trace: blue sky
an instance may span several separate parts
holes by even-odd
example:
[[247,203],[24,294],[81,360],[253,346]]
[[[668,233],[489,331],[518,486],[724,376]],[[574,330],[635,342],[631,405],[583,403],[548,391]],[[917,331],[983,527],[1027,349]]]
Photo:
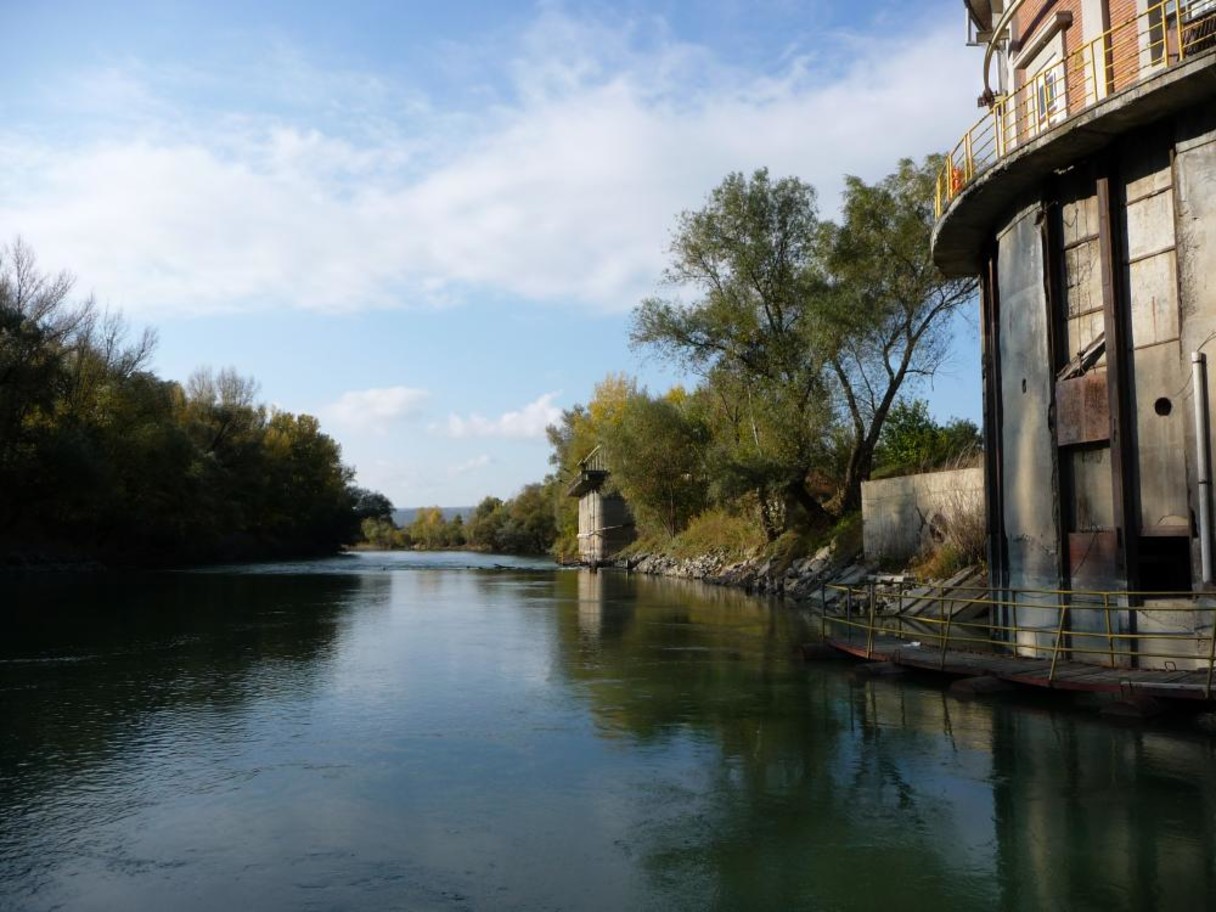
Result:
[[[846,172],[877,181],[899,160],[949,148],[975,117],[981,58],[965,45],[963,6],[955,0],[856,3],[821,0],[578,3],[450,2],[61,2],[0,4],[6,57],[0,88],[0,239],[25,238],[46,270],[70,269],[80,292],[159,332],[156,372],[183,381],[199,366],[231,367],[259,381],[262,401],[320,417],[363,483],[403,506],[473,504],[486,495],[508,497],[549,471],[544,428],[610,373],[627,372],[658,393],[682,378],[627,346],[630,311],[657,287],[676,215],[699,206],[727,173],[767,166],[775,176],[794,174],[818,187],[822,215],[835,216]],[[960,323],[953,359],[926,394],[936,415],[979,419],[978,343],[974,330]]]

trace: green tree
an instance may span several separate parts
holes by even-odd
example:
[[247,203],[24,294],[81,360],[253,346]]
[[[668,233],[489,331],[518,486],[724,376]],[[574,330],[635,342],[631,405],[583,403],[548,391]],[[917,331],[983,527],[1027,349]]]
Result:
[[397,546],[397,530],[392,522],[377,516],[366,516],[361,521],[360,527],[363,541],[377,548],[388,550]]
[[976,279],[946,279],[930,257],[935,177],[941,166],[940,156],[931,156],[919,165],[908,158],[900,161],[897,171],[872,186],[853,176],[847,177],[842,223],[831,229],[830,266],[833,294],[823,322],[832,335],[830,365],[851,431],[841,495],[842,509],[859,507],[861,482],[871,476],[877,446],[887,415],[906,382],[932,377],[949,351],[949,318],[976,294]]
[[419,508],[407,530],[409,536],[415,547],[425,550],[438,550],[447,546],[447,524],[441,508],[437,506]]
[[467,531],[462,514],[457,514],[447,523],[446,536],[446,543],[448,547],[461,548],[467,544]]
[[979,429],[973,422],[956,418],[944,425],[939,424],[929,415],[927,402],[922,399],[900,399],[892,406],[883,427],[875,460],[885,469],[899,471],[921,471],[940,467],[979,452],[982,440]]
[[391,526],[393,522],[393,506],[390,500],[382,493],[355,486],[351,492],[354,504],[354,513],[361,522],[368,517],[387,521]]
[[500,551],[499,537],[500,531],[507,519],[507,514],[504,502],[499,498],[488,496],[477,505],[467,527],[467,540],[469,545],[480,550],[493,551]]
[[522,554],[543,554],[548,552],[554,543],[557,532],[554,511],[555,483],[547,484],[534,483],[526,486],[506,505],[507,518],[498,534],[499,549],[505,553]]
[[[833,410],[825,375],[831,337],[822,330],[822,303],[827,291],[823,227],[818,218],[814,188],[793,177],[772,181],[766,169],[759,169],[749,178],[734,172],[713,191],[704,209],[679,216],[664,282],[679,290],[695,293],[695,300],[650,298],[635,309],[631,338],[633,345],[648,346],[698,372],[715,387],[723,406],[733,417],[737,441],[750,434],[750,444],[738,448],[738,476],[752,478],[759,502],[771,501],[773,484],[780,497],[799,505],[810,522],[826,520],[825,509],[806,484],[810,471],[822,459],[833,424]],[[765,471],[753,471],[762,462]]]
[[606,436],[605,451],[612,478],[641,524],[659,527],[669,536],[677,534],[706,505],[707,491],[702,452],[706,437],[703,426],[691,418],[682,405],[685,397],[682,390],[674,390],[668,397],[653,399],[644,393],[638,393],[628,399],[617,423]]

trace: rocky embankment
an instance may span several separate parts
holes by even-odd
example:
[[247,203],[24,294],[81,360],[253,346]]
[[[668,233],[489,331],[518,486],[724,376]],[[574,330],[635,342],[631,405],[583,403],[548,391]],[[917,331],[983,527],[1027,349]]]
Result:
[[678,558],[662,554],[636,554],[613,561],[611,565],[634,572],[699,580],[710,584],[738,588],[753,594],[780,596],[795,602],[808,602],[817,597],[825,583],[845,584],[859,582],[874,569],[865,564],[859,552],[843,552],[833,543],[822,548],[812,556],[795,560],[787,565],[774,558],[754,558],[740,561],[718,554],[709,554],[691,558]]

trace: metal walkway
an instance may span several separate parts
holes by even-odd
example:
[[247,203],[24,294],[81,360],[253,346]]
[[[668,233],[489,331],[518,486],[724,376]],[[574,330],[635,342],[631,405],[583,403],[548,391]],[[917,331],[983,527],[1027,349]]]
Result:
[[1133,693],[1175,699],[1211,700],[1211,684],[1208,670],[1160,670],[1105,667],[1064,660],[1044,659],[948,649],[944,650],[889,636],[875,636],[868,649],[866,643],[828,637],[826,642],[835,649],[868,661],[883,662],[956,676],[990,676],[1017,684],[1064,690],[1128,695]]
[[1159,593],[1022,590],[995,591],[974,582],[926,586],[904,579],[872,578],[864,583],[824,585],[819,599],[823,642],[836,650],[864,660],[887,663],[955,676],[987,676],[1019,684],[1050,689],[1216,701],[1216,599],[1209,593]]

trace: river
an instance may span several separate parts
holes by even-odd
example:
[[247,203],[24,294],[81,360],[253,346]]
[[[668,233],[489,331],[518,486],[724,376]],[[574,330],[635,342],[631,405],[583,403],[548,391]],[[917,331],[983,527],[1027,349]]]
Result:
[[1035,697],[961,702],[932,681],[855,680],[847,662],[803,663],[792,655],[816,628],[803,613],[728,591],[663,579],[556,569],[542,562],[464,554],[361,553],[329,560],[180,573],[0,581],[0,910],[753,910],[1208,909],[1216,899],[1216,736],[1167,727],[1119,728],[1084,708]]

